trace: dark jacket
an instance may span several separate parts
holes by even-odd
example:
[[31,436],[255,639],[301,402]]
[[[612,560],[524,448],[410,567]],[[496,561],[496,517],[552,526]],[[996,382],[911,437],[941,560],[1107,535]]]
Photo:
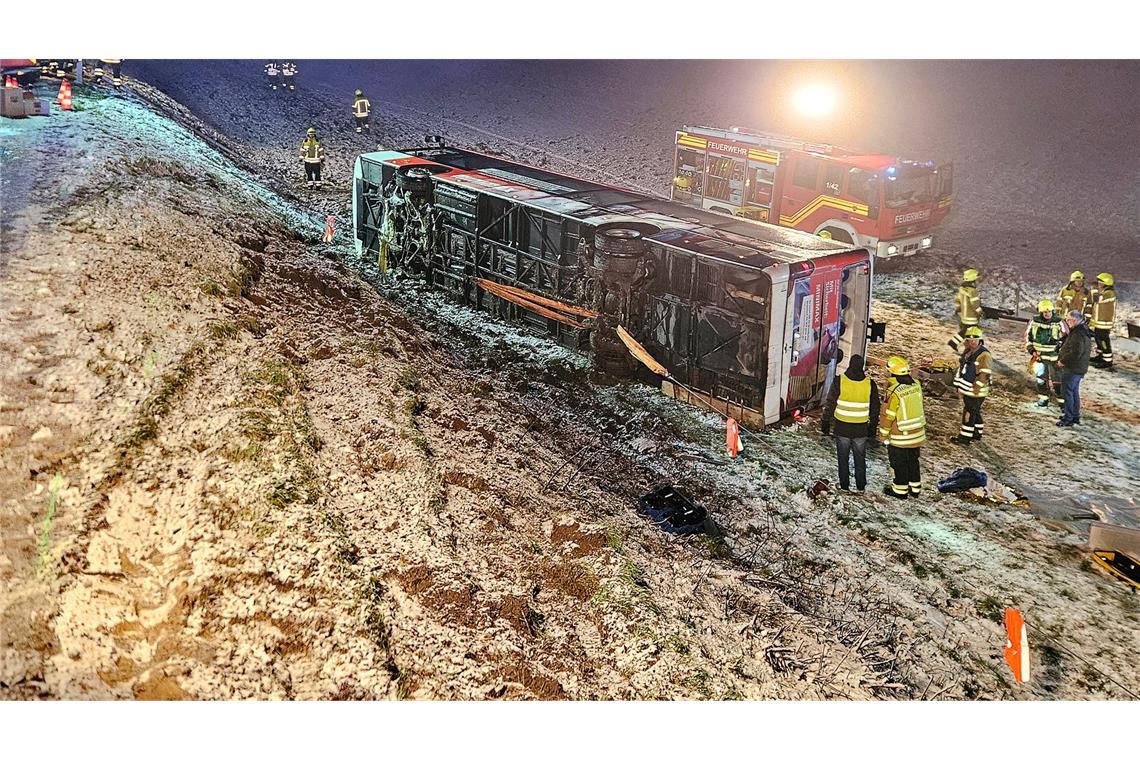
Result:
[[1064,372],[1082,375],[1087,374],[1090,356],[1093,344],[1093,333],[1084,322],[1070,329],[1069,335],[1062,342],[1059,354],[1059,362]]
[[[876,437],[876,429],[879,416],[880,396],[874,380],[870,380],[870,411],[867,423],[853,423],[835,419],[834,414],[840,391],[841,383],[838,376],[833,383],[823,408],[821,419],[821,432],[825,435],[830,434],[832,426],[836,436],[849,438]],[[844,375],[854,381],[861,381],[866,377],[862,357],[854,355]]]

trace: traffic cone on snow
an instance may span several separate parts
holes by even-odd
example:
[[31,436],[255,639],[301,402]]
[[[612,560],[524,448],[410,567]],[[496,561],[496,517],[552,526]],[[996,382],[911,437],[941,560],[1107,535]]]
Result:
[[70,88],[67,80],[62,80],[55,102],[59,104],[62,104],[65,92],[68,92]]
[[726,420],[726,450],[730,457],[734,458],[744,449],[740,436],[738,423],[734,418],[730,417]]
[[72,93],[70,83],[65,80],[62,85],[59,97],[60,98],[59,102],[63,111],[73,111],[72,98]]

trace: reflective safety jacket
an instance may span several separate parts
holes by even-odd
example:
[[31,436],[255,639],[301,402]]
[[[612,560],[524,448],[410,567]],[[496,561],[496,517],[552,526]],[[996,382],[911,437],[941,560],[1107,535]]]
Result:
[[306,163],[322,163],[324,152],[319,140],[312,138],[307,138],[302,144],[300,150],[300,158]]
[[920,383],[916,380],[911,383],[900,383],[893,376],[888,383],[888,397],[881,410],[879,422],[879,437],[891,446],[901,448],[918,448],[926,441],[922,391]]
[[1069,312],[1075,310],[1087,314],[1089,290],[1085,285],[1078,289],[1071,282],[1061,289],[1056,300],[1057,313],[1062,317],[1067,317]]
[[984,398],[989,395],[992,375],[991,358],[988,349],[982,344],[977,349],[971,353],[963,355],[960,359],[960,367],[953,384],[963,396]]
[[867,376],[860,381],[853,380],[841,374],[838,379],[840,388],[834,412],[834,416],[837,421],[852,423],[865,423],[869,421],[871,405],[871,380]]
[[297,70],[294,64],[288,63],[290,64],[282,64],[282,74],[286,77],[291,77],[296,75]]
[[1037,354],[1042,361],[1053,362],[1057,360],[1061,341],[1067,330],[1064,322],[1055,314],[1049,320],[1045,320],[1043,316],[1039,314],[1028,323],[1025,335],[1025,345],[1028,352]]
[[353,112],[355,117],[368,117],[370,114],[370,101],[364,97],[358,97],[354,99],[353,106]]
[[971,284],[964,284],[957,290],[955,310],[959,317],[960,323],[969,326],[978,324],[981,312],[980,298],[975,287]]
[[265,72],[268,76],[275,77],[278,75],[279,71],[275,63],[267,63],[264,68]]
[[1114,324],[1116,295],[1114,288],[1110,286],[1093,289],[1090,296],[1091,308],[1091,317],[1089,322],[1091,329],[1111,330]]

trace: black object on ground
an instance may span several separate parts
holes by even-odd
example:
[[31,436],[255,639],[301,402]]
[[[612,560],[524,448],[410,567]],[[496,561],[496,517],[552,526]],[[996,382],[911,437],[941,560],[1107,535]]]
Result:
[[1093,557],[1096,562],[1107,570],[1113,575],[1131,584],[1134,589],[1140,589],[1140,562],[1124,553],[1115,551],[1098,551],[1093,551]]
[[663,485],[639,498],[639,510],[656,523],[662,529],[669,533],[682,535],[703,532],[708,514],[704,507],[694,504],[684,493],[670,485]]
[[965,491],[973,488],[986,487],[988,480],[986,473],[970,468],[958,468],[949,475],[938,482],[938,492],[943,493],[951,493]]

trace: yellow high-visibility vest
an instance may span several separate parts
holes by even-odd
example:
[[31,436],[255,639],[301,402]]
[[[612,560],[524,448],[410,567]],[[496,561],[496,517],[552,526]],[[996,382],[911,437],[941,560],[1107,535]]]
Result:
[[958,313],[960,323],[966,325],[978,325],[981,314],[980,298],[977,294],[976,288],[971,287],[961,286],[958,290],[956,298],[957,304],[956,310]]
[[889,445],[901,448],[915,448],[920,446],[926,441],[922,391],[918,381],[908,384],[900,384],[891,379],[890,397],[881,414],[880,425],[881,436],[886,439]]
[[865,423],[869,421],[870,410],[871,380],[866,377],[860,381],[852,380],[845,375],[839,375],[840,390],[835,409],[834,416],[837,421],[852,423]]

